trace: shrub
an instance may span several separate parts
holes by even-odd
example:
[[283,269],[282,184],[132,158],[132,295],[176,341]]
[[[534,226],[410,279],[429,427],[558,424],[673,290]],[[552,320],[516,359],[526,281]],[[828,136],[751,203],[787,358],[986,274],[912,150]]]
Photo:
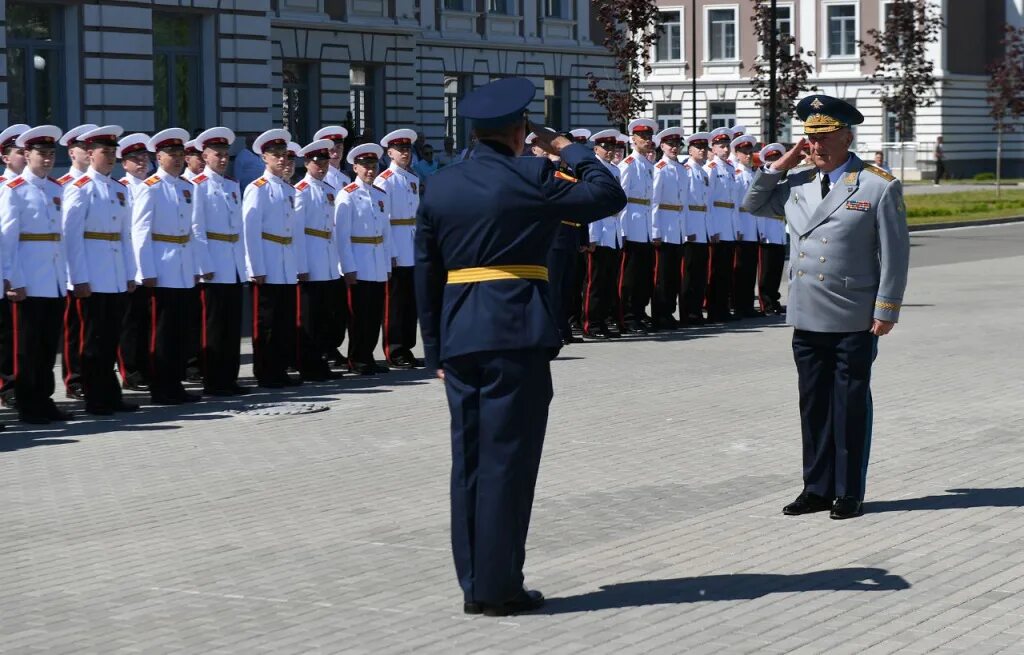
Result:
[[974,181],[995,181],[995,174],[992,172],[982,172],[974,175],[973,178]]

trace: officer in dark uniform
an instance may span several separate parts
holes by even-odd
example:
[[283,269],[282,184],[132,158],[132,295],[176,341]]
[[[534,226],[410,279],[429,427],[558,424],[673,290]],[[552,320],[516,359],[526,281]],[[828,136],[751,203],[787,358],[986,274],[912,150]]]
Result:
[[556,176],[556,165],[542,157],[518,157],[531,126],[524,112],[537,92],[532,82],[522,78],[504,78],[474,90],[459,103],[462,115],[472,120],[478,142],[470,159],[442,169],[434,175],[418,210],[415,244],[417,302],[427,364],[444,380],[450,410],[453,459],[451,490],[453,556],[467,612],[499,616],[535,609],[543,603],[543,595],[523,588],[526,538],[552,392],[550,362],[562,344],[551,313],[546,258],[562,220],[568,215],[585,224],[622,210],[627,200],[617,181],[587,147],[537,127],[537,144],[562,158],[575,174]]
[[[582,339],[573,335],[571,317],[575,303],[574,293],[576,286],[574,282],[580,251],[588,245],[582,225],[571,217],[563,217],[558,229],[548,257],[549,286],[551,291],[551,307],[563,345],[582,342]],[[561,179],[572,178],[572,172],[569,166],[563,161],[558,161],[555,175]],[[577,142],[573,133],[566,133],[561,136],[573,142]]]

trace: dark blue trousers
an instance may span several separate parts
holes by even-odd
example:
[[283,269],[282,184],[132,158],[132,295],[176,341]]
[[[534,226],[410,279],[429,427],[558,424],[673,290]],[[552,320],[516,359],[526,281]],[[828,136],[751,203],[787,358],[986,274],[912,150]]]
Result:
[[448,359],[444,363],[446,393],[450,409],[452,446],[451,511],[452,546],[457,576],[466,601],[501,603],[522,590],[525,546],[552,392],[550,369],[551,352],[545,348],[472,353]]
[[871,367],[877,353],[877,338],[868,331],[845,333],[828,333],[794,330],[792,345],[798,376],[803,449],[803,473],[805,490],[826,498],[850,496],[863,501],[872,434],[872,401],[870,389]]
[[569,339],[572,335],[569,319],[569,314],[573,306],[573,291],[577,265],[578,253],[575,249],[553,247],[549,252],[547,260],[549,276],[550,301],[552,311],[559,334],[563,340]]

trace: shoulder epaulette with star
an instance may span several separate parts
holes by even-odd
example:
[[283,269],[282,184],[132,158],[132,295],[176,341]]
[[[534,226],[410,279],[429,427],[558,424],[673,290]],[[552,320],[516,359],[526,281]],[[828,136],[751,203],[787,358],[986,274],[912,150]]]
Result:
[[577,178],[570,175],[561,171],[556,171],[554,175],[555,178],[564,180],[569,182],[574,183],[578,182]]
[[355,191],[360,186],[356,183],[354,182],[344,187],[344,191],[351,193]]
[[667,165],[667,161],[664,159],[660,160],[655,166],[655,168],[660,169],[664,169]]
[[129,186],[129,181],[127,177],[119,179],[118,181],[119,183],[126,187]]
[[713,161],[708,164],[709,168],[711,168],[713,169],[717,167],[717,162],[716,162]]
[[192,181],[193,184],[200,184],[205,181],[209,179],[205,174],[200,174],[199,176],[195,177]]
[[261,177],[257,179],[251,183],[256,187],[258,188],[263,186],[267,184],[267,180],[265,178]]
[[91,178],[87,175],[83,175],[75,181],[74,186],[78,188],[82,188],[83,186],[91,181]]
[[25,183],[25,179],[21,177],[17,177],[6,185],[8,188],[13,189],[18,187]]
[[162,178],[157,175],[152,175],[143,182],[148,186],[152,186],[160,182]]
[[5,183],[8,179],[6,176],[0,176],[0,184]]
[[380,179],[386,180],[390,178],[394,173],[395,172],[391,169],[387,169],[380,175]]
[[864,165],[864,171],[871,173],[880,177],[889,182],[897,178],[882,169],[869,164]]
[[683,166],[685,169],[690,170],[691,170],[689,163],[684,163]]
[[70,174],[66,174],[63,176],[53,181],[62,186],[64,185],[73,179],[73,176]]
[[302,180],[297,184],[295,185],[295,189],[300,192],[301,192],[308,188],[309,186],[308,182],[304,180]]
[[635,158],[632,155],[628,156],[624,159],[624,163],[629,164],[633,163],[634,159]]

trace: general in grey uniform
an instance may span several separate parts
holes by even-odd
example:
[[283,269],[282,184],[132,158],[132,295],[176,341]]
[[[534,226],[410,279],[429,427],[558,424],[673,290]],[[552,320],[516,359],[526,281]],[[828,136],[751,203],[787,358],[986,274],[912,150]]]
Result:
[[[884,171],[866,164],[848,150],[853,138],[849,126],[863,122],[863,116],[846,102],[824,95],[812,95],[800,101],[796,109],[808,135],[781,159],[756,175],[744,203],[754,215],[785,215],[791,230],[790,283],[787,322],[794,327],[793,350],[798,373],[803,444],[804,489],[796,500],[783,509],[787,515],[803,514],[831,508],[831,518],[843,519],[861,515],[871,440],[872,418],[870,375],[879,337],[889,332],[899,318],[909,263],[909,238],[901,183]],[[783,176],[799,162],[802,147],[809,139],[812,168]]]

